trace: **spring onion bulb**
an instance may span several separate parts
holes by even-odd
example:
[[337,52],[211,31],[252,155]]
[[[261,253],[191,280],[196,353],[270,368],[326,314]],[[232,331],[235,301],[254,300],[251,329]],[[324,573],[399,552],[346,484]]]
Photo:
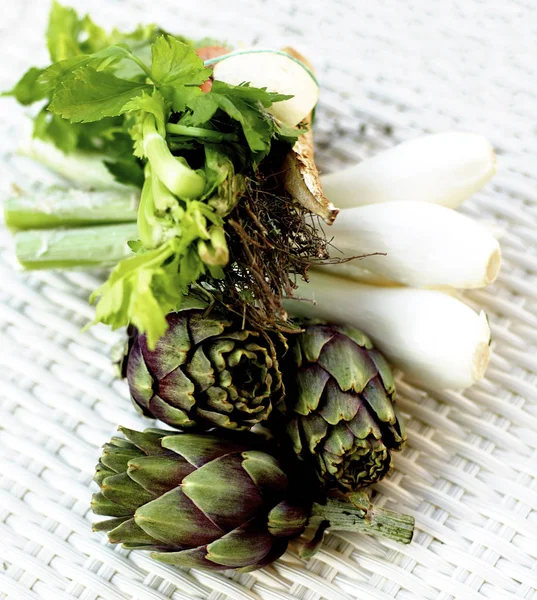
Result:
[[457,132],[450,132],[425,136],[403,143],[349,168],[322,176],[323,192],[339,209],[376,203],[411,200],[439,204],[453,209],[483,187],[495,173],[496,162],[493,148],[486,138],[476,134]]
[[270,92],[292,95],[290,99],[274,103],[268,110],[286,125],[295,126],[308,116],[317,103],[319,92],[318,85],[310,71],[297,60],[282,51],[253,48],[241,50],[227,55],[218,60],[214,65],[214,79],[233,85],[238,85],[244,82],[249,82],[254,87],[266,88]]
[[318,267],[313,265],[314,269],[333,275],[350,279],[366,284],[384,287],[399,287],[401,284],[363,267],[362,259],[354,259],[346,262],[327,264]]
[[419,202],[408,201],[342,209],[329,232],[333,236],[332,245],[343,253],[343,257],[361,256],[365,254],[382,253],[346,263],[350,271],[355,266],[378,274],[386,278],[414,287],[435,287],[478,288],[491,284],[497,277],[501,261],[501,253],[499,243],[488,229],[466,216],[442,206]]
[[486,316],[482,311],[479,315],[458,299],[438,291],[404,288],[386,288],[371,286],[317,272],[311,272],[310,283],[301,283],[293,296],[309,301],[288,301],[287,307],[291,315],[319,318],[332,322],[347,323],[363,330],[394,365],[403,370],[409,380],[425,387],[440,389],[464,389],[483,378],[490,358],[490,332]]

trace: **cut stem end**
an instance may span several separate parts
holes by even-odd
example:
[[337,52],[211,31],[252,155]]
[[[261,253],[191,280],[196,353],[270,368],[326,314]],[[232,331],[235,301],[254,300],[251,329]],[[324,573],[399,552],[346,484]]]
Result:
[[320,517],[329,522],[328,530],[337,531],[350,531],[364,533],[393,540],[405,544],[410,543],[413,536],[415,520],[412,516],[402,514],[386,509],[371,506],[365,511],[354,507],[348,503],[333,499],[328,499],[326,504],[314,504],[311,516]]

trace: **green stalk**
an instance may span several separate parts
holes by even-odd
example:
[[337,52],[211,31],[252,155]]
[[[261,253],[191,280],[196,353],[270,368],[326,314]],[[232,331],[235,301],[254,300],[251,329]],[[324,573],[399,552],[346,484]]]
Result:
[[168,189],[182,199],[190,199],[200,197],[205,187],[205,181],[204,177],[172,154],[164,137],[159,134],[155,125],[155,119],[150,115],[145,120],[143,126],[143,138],[144,152],[148,159],[153,173],[161,180]]
[[46,229],[21,231],[14,234],[16,256],[21,265],[30,270],[40,269],[86,267],[86,268],[115,266],[119,261],[133,255],[126,242],[138,239],[137,224],[124,224],[108,225],[70,229]]
[[126,187],[122,190],[118,189],[91,192],[75,189],[65,189],[57,187],[51,187],[32,195],[23,195],[9,198],[4,205],[4,216],[6,224],[9,228],[21,230],[51,228],[64,226],[73,227],[89,225],[135,222],[137,218],[139,195],[137,190]]
[[130,188],[116,181],[103,162],[104,157],[87,152],[77,151],[67,154],[63,152],[54,145],[34,137],[29,143],[19,149],[19,154],[32,159],[72,182],[79,187],[86,189],[96,189],[100,190],[113,188],[125,190]]
[[353,531],[390,539],[405,544],[410,543],[414,529],[414,518],[409,515],[405,515],[370,505],[367,510],[358,509],[346,502],[330,498],[325,504],[314,503],[312,511],[312,517],[318,517],[327,522],[329,530]]
[[168,123],[166,127],[167,132],[172,134],[190,137],[198,137],[217,142],[227,141],[234,142],[240,141],[237,135],[230,133],[225,133],[209,129]]

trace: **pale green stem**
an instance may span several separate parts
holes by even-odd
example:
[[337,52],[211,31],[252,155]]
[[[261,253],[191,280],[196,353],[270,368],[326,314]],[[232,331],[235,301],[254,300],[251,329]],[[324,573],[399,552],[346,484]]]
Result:
[[235,142],[239,141],[239,137],[237,135],[230,133],[225,133],[209,129],[177,124],[168,123],[166,127],[167,132],[177,135],[192,137],[197,137],[204,138],[208,140],[212,140],[216,142],[227,141]]
[[132,189],[117,182],[105,166],[103,156],[86,152],[78,151],[66,154],[54,145],[34,137],[30,142],[20,148],[19,154],[35,160],[78,186],[87,189]]
[[183,199],[190,199],[200,197],[205,187],[205,180],[203,176],[182,162],[172,154],[164,137],[158,133],[155,126],[154,118],[150,114],[145,120],[143,127],[143,137],[144,151],[149,161],[153,174],[157,176],[171,192]]
[[38,229],[65,226],[72,227],[88,225],[135,222],[137,218],[137,210],[140,193],[135,189],[126,188],[122,190],[116,189],[90,192],[73,188],[67,189],[56,187],[51,187],[32,195],[16,196],[8,199],[4,206],[4,216],[7,227],[14,229]]
[[46,229],[21,231],[14,234],[15,249],[18,261],[27,269],[33,270],[38,269],[88,267],[103,267],[114,266],[121,260],[133,255],[126,242],[138,239],[137,224],[125,224],[107,225],[69,229]]
[[333,499],[328,499],[326,504],[313,504],[312,517],[319,517],[328,522],[328,529],[334,531],[353,531],[390,539],[407,545],[412,539],[414,528],[414,518],[409,515],[405,515],[371,505],[366,511],[358,509],[348,503]]

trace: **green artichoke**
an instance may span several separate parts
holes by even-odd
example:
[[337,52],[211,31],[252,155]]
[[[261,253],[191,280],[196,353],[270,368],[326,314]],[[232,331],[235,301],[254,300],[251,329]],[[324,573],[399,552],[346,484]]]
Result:
[[116,437],[106,444],[94,478],[102,490],[93,496],[92,507],[95,514],[113,517],[94,525],[96,531],[107,531],[110,541],[134,549],[152,550],[152,558],[176,566],[219,570],[231,568],[253,570],[273,562],[286,550],[289,540],[301,534],[309,520],[317,531],[314,541],[320,541],[327,526],[377,534],[408,543],[412,537],[413,518],[380,509],[360,511],[347,504],[332,499],[323,505],[313,503],[314,488],[309,487],[303,474],[292,470],[293,460],[278,459],[259,435],[221,432],[218,437],[207,433],[175,433],[159,430],[148,430],[143,433],[121,428],[127,439]]
[[395,406],[395,384],[390,368],[383,357],[373,346],[368,337],[358,330],[350,327],[319,324],[305,326],[305,331],[294,339],[284,370],[285,376],[286,398],[278,406],[284,417],[279,423],[285,427],[296,453],[313,465],[320,479],[328,488],[341,490],[346,493],[356,491],[378,481],[392,469],[391,450],[400,450],[406,439],[404,423]]
[[167,315],[168,329],[158,341],[153,351],[149,349],[146,336],[132,329],[128,352],[123,368],[128,380],[131,396],[135,404],[145,416],[156,418],[176,428],[201,430],[216,427],[239,430],[248,430],[255,424],[266,419],[272,410],[272,398],[277,398],[282,389],[282,382],[275,350],[271,340],[256,331],[246,328],[232,317],[224,316],[215,311],[208,313],[206,304],[190,299],[181,310]]

